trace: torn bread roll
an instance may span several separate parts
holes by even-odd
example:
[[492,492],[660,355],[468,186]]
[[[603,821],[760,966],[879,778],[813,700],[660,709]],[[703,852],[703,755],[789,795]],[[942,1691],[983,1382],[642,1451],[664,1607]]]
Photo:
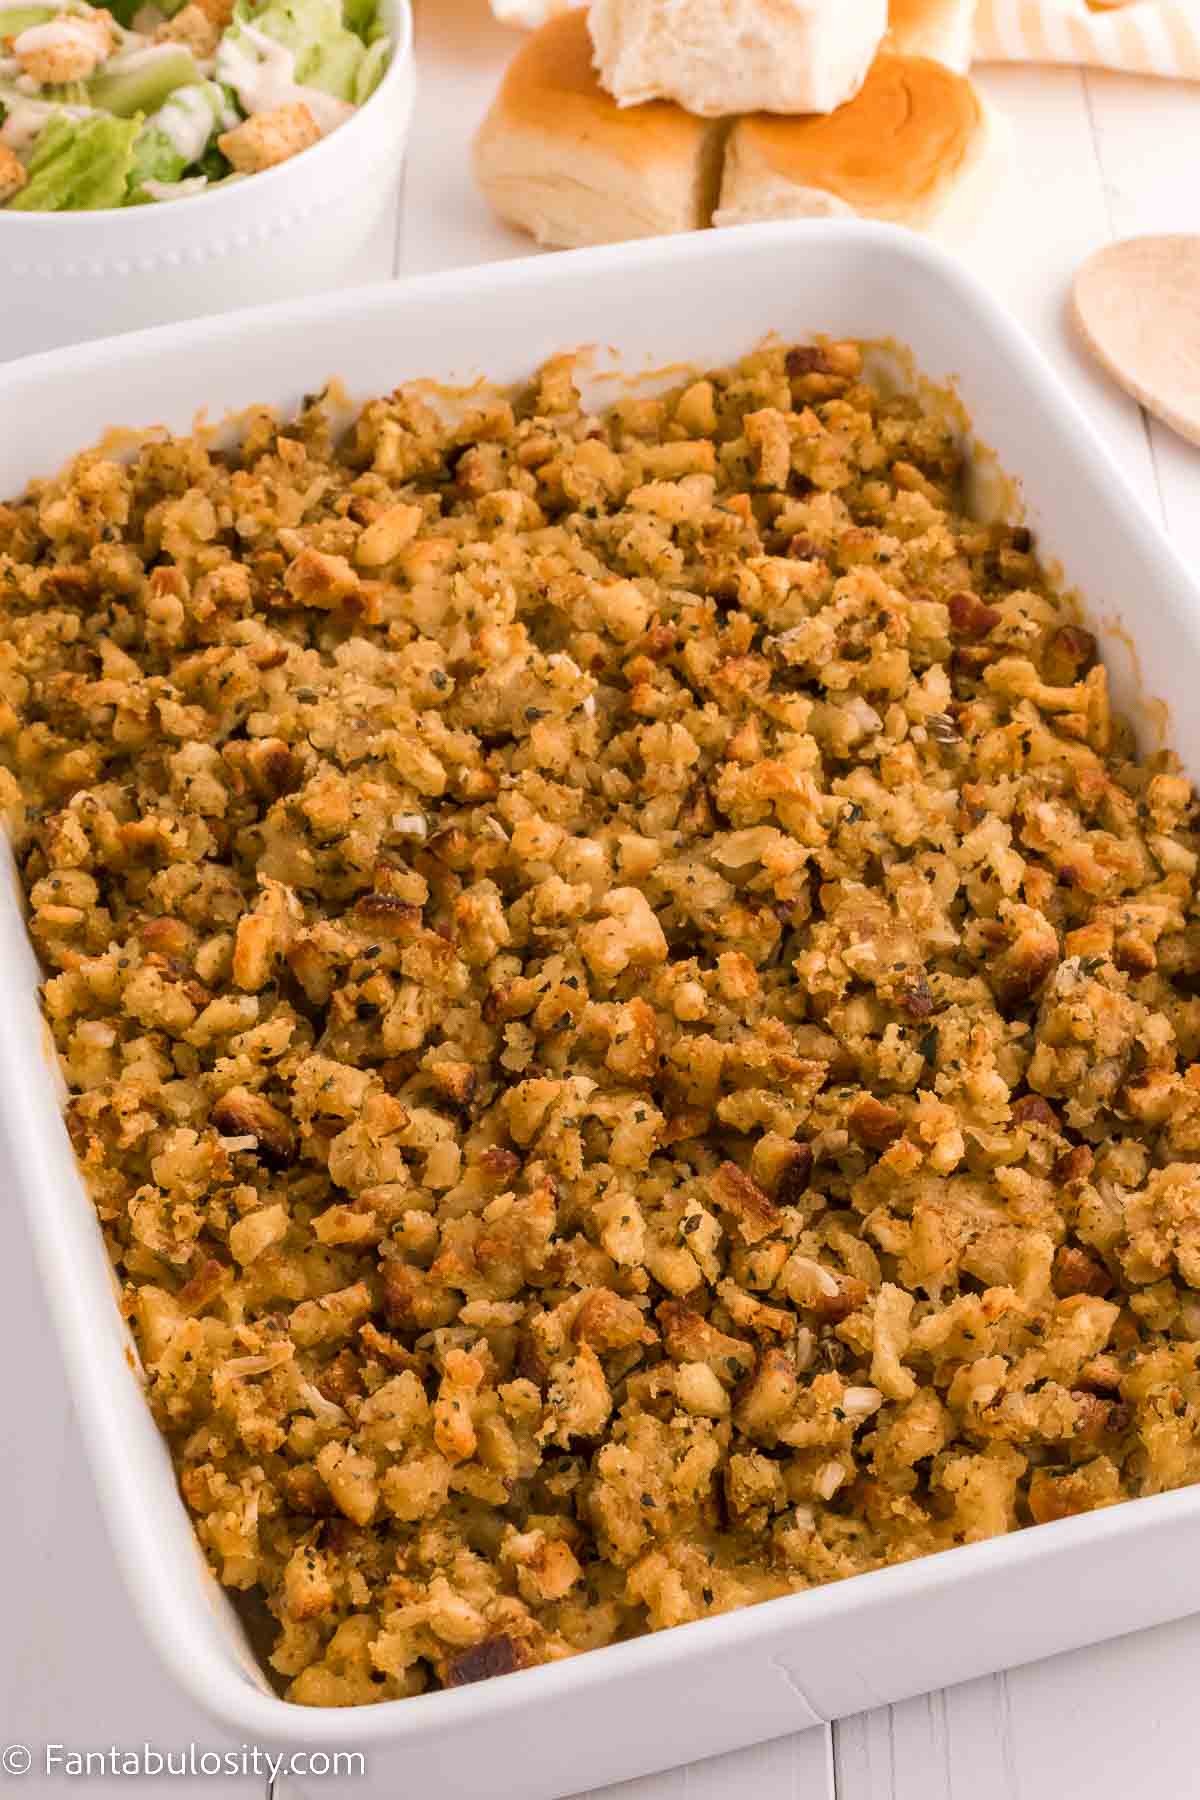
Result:
[[574,247],[691,230],[708,225],[719,184],[722,128],[663,100],[624,110],[599,86],[584,11],[580,8],[549,21],[518,52],[474,143],[474,170],[481,189],[498,214],[548,246]]
[[858,91],[887,29],[887,0],[593,0],[588,17],[602,85],[624,106],[666,97],[699,116],[716,117],[755,111],[800,114],[831,112]]
[[927,57],[965,74],[973,60],[974,30],[977,0],[890,0],[888,32],[883,45],[884,52],[900,55]]
[[496,18],[502,23],[529,30],[536,29],[552,18],[572,8],[572,0],[491,0],[491,9]]
[[934,60],[880,55],[858,96],[828,117],[786,119],[760,114],[738,120],[728,139],[719,203],[713,225],[728,226],[774,219],[854,215],[898,223],[954,241],[965,235],[984,204],[1007,154],[1007,127],[969,80]]

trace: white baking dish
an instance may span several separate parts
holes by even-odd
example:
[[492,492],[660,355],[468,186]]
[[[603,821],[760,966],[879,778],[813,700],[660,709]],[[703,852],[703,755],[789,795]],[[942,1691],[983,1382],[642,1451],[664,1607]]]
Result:
[[415,93],[410,0],[383,0],[393,39],[393,55],[377,91],[347,122],[300,156],[224,190],[158,205],[91,212],[23,213],[0,209],[0,361],[80,341],[251,305],[283,300],[389,276],[393,269],[400,185]]
[[[348,1747],[365,1752],[369,1774],[355,1794],[545,1798],[702,1757],[1011,1664],[1166,1620],[1200,1607],[1200,1490],[1179,1493],[1040,1528],[466,1689],[335,1714],[293,1708],[269,1692],[197,1547],[130,1364],[103,1248],[69,1151],[35,1002],[35,969],[15,905],[0,895],[0,948],[8,986],[0,1017],[0,1109],[115,1547],[146,1628],[183,1687],[240,1739],[276,1749]],[[980,435],[1023,482],[1029,523],[1083,593],[1125,703],[1143,687],[1171,705],[1175,742],[1193,769],[1200,768],[1200,590],[1145,513],[1039,353],[962,270],[910,234],[856,223],[809,222],[679,238],[467,271],[94,344],[0,369],[0,496],[11,494],[114,424],[188,427],[200,407],[212,418],[257,399],[287,407],[335,373],[361,396],[413,377],[523,379],[549,352],[584,344],[615,345],[627,369],[688,360],[726,363],[772,331],[788,338],[819,330],[904,341],[931,377],[955,376]]]

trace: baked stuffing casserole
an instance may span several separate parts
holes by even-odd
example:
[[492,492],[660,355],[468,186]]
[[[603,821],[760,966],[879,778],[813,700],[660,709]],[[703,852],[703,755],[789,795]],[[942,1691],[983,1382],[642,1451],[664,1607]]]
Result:
[[570,357],[551,362],[527,391],[451,413],[419,385],[370,402],[343,436],[320,395],[289,422],[255,412],[231,452],[210,436],[147,443],[126,466],[95,450],[0,511],[0,786],[45,971],[44,1005],[69,1087],[68,1121],[198,1536],[219,1579],[273,1616],[272,1668],[296,1702],[343,1706],[465,1683],[1200,1477],[1200,974],[1194,794],[1167,755],[1138,759],[1128,726],[1112,715],[1095,641],[1038,562],[1027,529],[976,523],[962,511],[963,447],[945,409],[875,391],[853,343],[766,350],[665,396],[585,410]]

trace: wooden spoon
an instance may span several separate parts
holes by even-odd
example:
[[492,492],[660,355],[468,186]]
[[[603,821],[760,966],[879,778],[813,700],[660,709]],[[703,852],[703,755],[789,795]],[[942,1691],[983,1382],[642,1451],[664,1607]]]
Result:
[[1174,235],[1133,238],[1111,245],[1090,258],[1077,273],[1073,291],[1074,319],[1086,346],[1110,374],[1143,405],[1191,443],[1200,444],[1200,236]]

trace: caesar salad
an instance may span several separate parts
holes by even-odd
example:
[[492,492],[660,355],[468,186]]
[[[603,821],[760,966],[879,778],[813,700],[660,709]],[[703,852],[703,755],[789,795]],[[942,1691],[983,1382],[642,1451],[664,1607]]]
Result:
[[53,5],[0,6],[0,211],[90,210],[160,203],[201,193],[271,168],[313,145],[347,120],[378,86],[390,54],[390,36],[378,0],[137,0],[116,0],[108,10],[75,0]]

